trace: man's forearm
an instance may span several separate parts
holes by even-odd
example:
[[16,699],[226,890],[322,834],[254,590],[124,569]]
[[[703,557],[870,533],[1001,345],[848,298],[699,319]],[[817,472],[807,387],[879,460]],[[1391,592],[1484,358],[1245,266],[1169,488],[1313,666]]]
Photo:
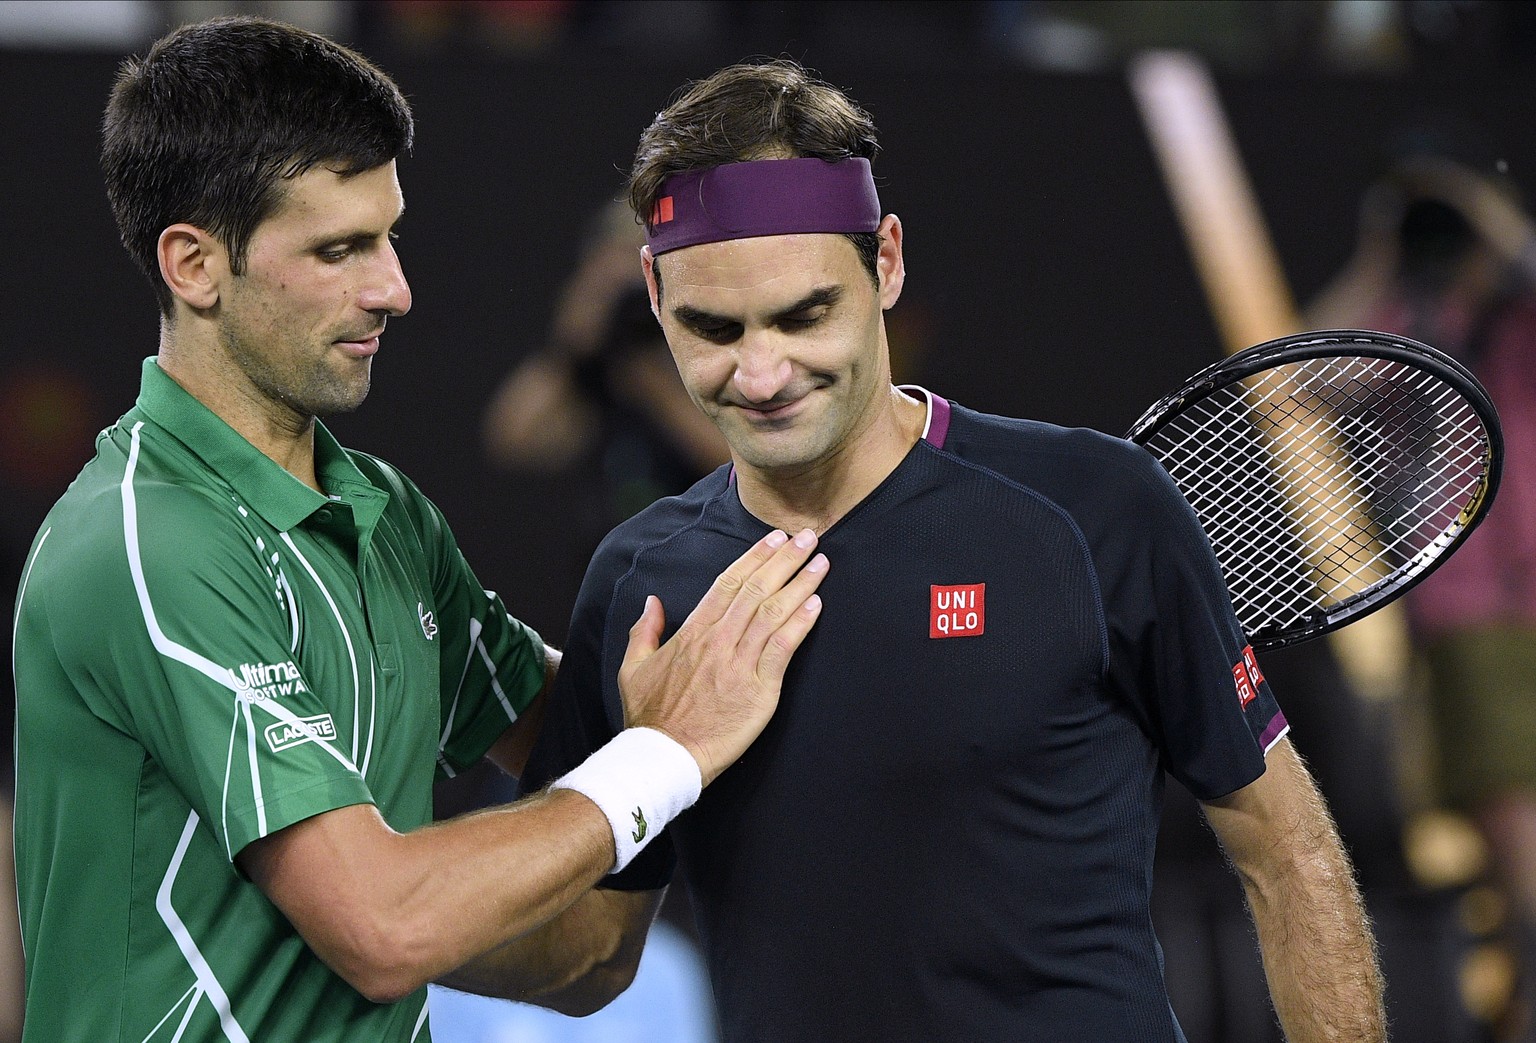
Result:
[[342,808],[305,820],[248,846],[238,857],[242,867],[292,922],[316,954],[364,995],[378,1002],[392,1002],[473,959],[537,929],[584,896],[613,865],[612,833],[600,812],[579,794],[557,792],[478,812],[404,834],[391,831],[371,804]]
[[1384,1043],[1386,1036],[1383,990],[1373,933],[1348,859],[1325,804],[1310,775],[1288,740],[1283,739],[1270,752],[1265,773],[1249,786],[1205,804],[1205,812],[1240,877],[1256,928],[1273,1003],[1289,1043]]
[[1293,882],[1281,878],[1276,887],[1264,888],[1245,878],[1245,889],[1258,932],[1265,972],[1276,1010],[1289,1043],[1383,1043],[1386,1039],[1383,987],[1373,935],[1356,886],[1336,842],[1321,844],[1315,856],[1296,868]]
[[585,1016],[605,1006],[632,984],[647,934],[659,906],[662,892],[629,892],[594,889],[561,914],[539,928],[472,961],[444,977],[440,983],[463,991],[532,1003],[574,1016]]

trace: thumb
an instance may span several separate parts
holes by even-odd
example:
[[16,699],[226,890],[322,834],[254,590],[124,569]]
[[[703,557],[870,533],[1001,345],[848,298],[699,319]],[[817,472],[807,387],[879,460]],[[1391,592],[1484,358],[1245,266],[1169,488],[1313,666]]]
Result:
[[630,629],[628,642],[621,670],[633,669],[655,652],[659,646],[665,623],[664,611],[658,598],[650,594],[646,599],[642,614]]

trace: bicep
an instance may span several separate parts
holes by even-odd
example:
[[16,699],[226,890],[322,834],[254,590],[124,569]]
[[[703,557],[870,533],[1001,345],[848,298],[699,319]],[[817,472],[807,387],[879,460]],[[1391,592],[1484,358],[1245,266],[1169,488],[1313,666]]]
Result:
[[591,800],[571,791],[558,791],[404,833],[394,831],[371,804],[356,804],[315,815],[250,844],[236,856],[237,864],[276,905],[323,961],[370,999],[394,1000],[513,939],[532,933],[584,896],[613,864],[613,841],[607,821]]
[[237,866],[278,907],[321,958],[335,967],[347,947],[349,937],[366,928],[370,918],[364,896],[373,893],[368,881],[369,866],[377,868],[386,860],[389,840],[396,835],[372,804],[354,804],[315,815],[248,844],[236,857]]

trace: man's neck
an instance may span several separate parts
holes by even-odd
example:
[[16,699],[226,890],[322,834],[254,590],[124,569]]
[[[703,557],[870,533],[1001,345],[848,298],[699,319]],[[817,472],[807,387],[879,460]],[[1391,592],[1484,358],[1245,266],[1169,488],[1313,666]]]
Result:
[[265,455],[309,487],[323,493],[316,471],[314,443],[315,417],[303,417],[262,394],[222,351],[181,343],[163,332],[157,362],[162,371]]
[[927,420],[927,405],[891,387],[889,400],[881,407],[873,423],[859,437],[836,448],[832,454],[800,467],[766,471],[735,463],[738,494],[744,507],[757,519],[791,533],[809,528],[820,534],[831,528],[889,477],[922,436]]

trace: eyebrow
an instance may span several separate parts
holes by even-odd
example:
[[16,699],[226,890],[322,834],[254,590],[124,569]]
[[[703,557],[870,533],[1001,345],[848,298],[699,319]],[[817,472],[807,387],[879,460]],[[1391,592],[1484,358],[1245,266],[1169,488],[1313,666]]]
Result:
[[[355,230],[330,234],[317,234],[311,237],[310,248],[336,243],[353,244],[381,238],[380,234],[371,230]],[[397,232],[405,215],[405,208],[403,203],[395,218],[383,235],[387,237]]]
[[[826,286],[814,289],[788,306],[769,315],[770,324],[776,323],[802,312],[813,308],[832,305],[838,302],[843,294],[841,286]],[[736,322],[740,320],[722,316],[684,304],[672,308],[672,315],[682,323],[695,326],[715,322]]]

